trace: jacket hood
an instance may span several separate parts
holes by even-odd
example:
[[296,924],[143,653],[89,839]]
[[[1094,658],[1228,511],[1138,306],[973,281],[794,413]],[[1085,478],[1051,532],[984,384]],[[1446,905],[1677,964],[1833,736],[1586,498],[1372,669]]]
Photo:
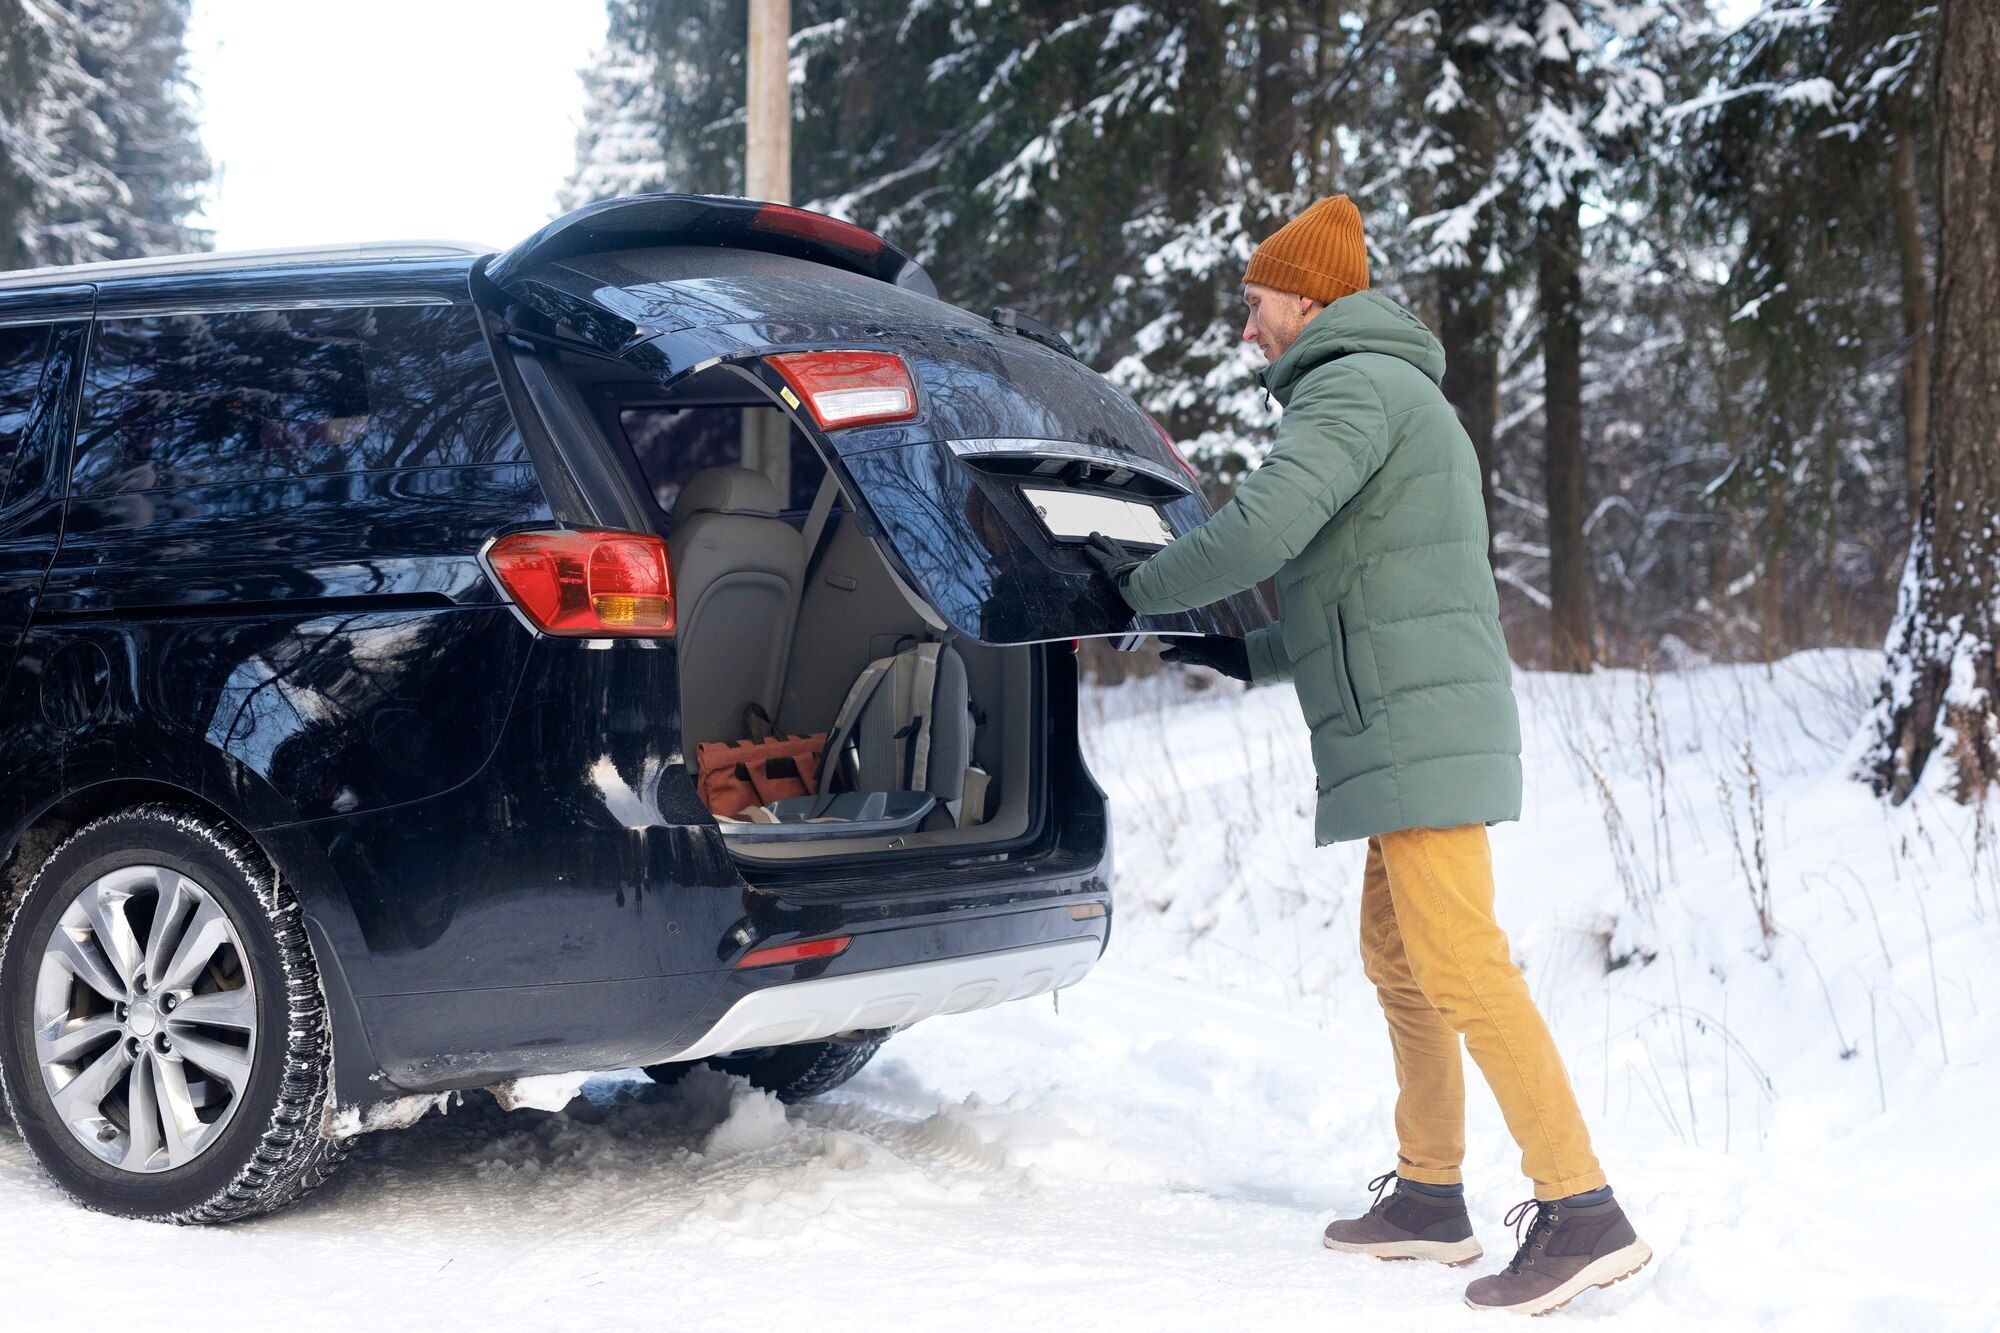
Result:
[[1345,355],[1367,351],[1405,359],[1435,383],[1441,382],[1445,366],[1444,349],[1429,329],[1412,313],[1371,289],[1343,297],[1322,309],[1304,328],[1295,342],[1263,372],[1263,383],[1281,405],[1287,403],[1299,380],[1310,370]]

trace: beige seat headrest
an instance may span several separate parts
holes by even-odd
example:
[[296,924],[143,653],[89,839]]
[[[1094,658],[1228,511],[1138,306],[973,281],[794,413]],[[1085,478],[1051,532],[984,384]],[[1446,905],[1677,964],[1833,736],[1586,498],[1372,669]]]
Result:
[[671,510],[671,524],[678,526],[695,514],[705,512],[744,514],[775,517],[780,511],[780,500],[775,486],[764,473],[742,467],[726,466],[707,469],[694,475],[682,488]]

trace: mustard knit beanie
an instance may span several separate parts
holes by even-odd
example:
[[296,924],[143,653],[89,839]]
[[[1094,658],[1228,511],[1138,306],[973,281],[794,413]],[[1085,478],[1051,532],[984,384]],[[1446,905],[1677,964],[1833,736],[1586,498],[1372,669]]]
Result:
[[1360,215],[1355,205],[1343,194],[1319,200],[1260,244],[1250,259],[1244,281],[1307,297],[1326,304],[1369,287],[1367,256]]

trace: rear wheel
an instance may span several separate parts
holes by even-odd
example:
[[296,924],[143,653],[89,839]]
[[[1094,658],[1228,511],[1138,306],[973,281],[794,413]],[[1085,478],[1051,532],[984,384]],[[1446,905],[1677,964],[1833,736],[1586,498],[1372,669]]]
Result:
[[281,1207],[325,1180],[345,1150],[321,1135],[331,1055],[324,1004],[298,906],[254,846],[231,829],[170,806],[148,805],[106,816],[77,831],[51,854],[22,898],[0,949],[0,1091],[24,1140],[56,1182],[88,1207],[135,1218],[190,1223],[225,1222]]
[[808,1100],[841,1086],[862,1069],[882,1046],[881,1039],[845,1042],[811,1042],[746,1051],[696,1062],[648,1066],[645,1072],[657,1083],[671,1085],[700,1063],[725,1073],[740,1076],[788,1104]]

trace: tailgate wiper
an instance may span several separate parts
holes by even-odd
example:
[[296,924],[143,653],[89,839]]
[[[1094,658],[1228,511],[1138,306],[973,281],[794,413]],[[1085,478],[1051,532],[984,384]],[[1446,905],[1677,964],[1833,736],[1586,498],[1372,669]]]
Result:
[[993,310],[990,319],[997,327],[1041,343],[1077,361],[1083,360],[1072,346],[1053,328],[1029,315],[1008,307],[998,307]]

